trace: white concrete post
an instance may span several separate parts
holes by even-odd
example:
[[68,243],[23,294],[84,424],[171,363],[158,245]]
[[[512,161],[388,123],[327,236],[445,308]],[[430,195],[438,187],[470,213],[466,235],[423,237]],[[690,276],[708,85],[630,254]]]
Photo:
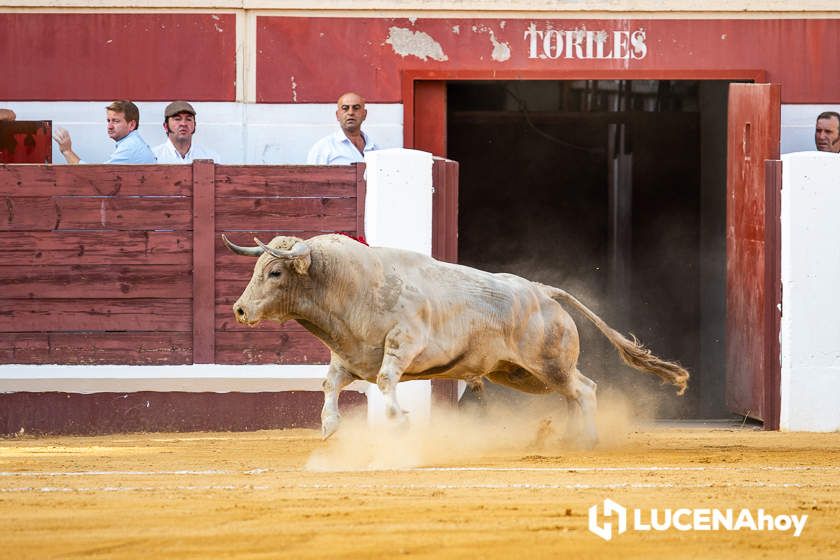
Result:
[[[367,188],[365,211],[365,236],[370,245],[405,249],[431,255],[432,241],[432,155],[426,152],[404,149],[389,149],[366,153],[365,157]],[[431,385],[429,381],[412,381],[399,383],[396,395],[403,410],[407,411],[411,424],[423,424],[429,422],[431,406]],[[385,422],[384,401],[378,387],[370,383],[366,392],[368,401],[368,424],[377,425]]]
[[781,213],[782,240],[781,271],[783,296],[781,326],[781,397],[780,426],[782,430],[799,431],[840,431],[840,302],[837,292],[840,275],[840,155],[816,152],[799,152],[782,156],[783,178]]

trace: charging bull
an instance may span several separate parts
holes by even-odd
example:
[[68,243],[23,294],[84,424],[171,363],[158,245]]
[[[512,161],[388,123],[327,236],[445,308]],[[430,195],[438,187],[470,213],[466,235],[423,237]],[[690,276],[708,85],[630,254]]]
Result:
[[581,444],[592,446],[598,441],[595,426],[596,384],[578,370],[579,337],[576,325],[563,306],[569,306],[591,321],[615,347],[625,363],[638,370],[652,373],[684,392],[690,374],[680,366],[654,356],[636,340],[624,337],[566,291],[509,274],[495,274],[444,262],[406,250],[367,246],[346,236],[334,234],[313,237],[305,241],[294,237],[276,237],[267,245],[256,239],[256,247],[240,247],[222,236],[224,243],[233,253],[258,257],[250,282],[232,308],[238,322],[253,326],[263,320],[285,321],[295,320],[329,347],[332,356],[323,386],[325,399],[321,417],[323,438],[331,436],[339,426],[338,393],[355,379],[376,382],[384,397],[387,416],[399,422],[407,421],[395,395],[398,381],[439,378],[461,379],[480,387],[482,378],[529,393],[560,392],[580,422],[571,423]]

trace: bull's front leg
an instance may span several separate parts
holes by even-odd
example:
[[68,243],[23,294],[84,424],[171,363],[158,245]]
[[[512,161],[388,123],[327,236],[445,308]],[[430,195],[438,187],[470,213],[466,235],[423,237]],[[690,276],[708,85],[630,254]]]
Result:
[[323,382],[322,386],[324,393],[324,403],[321,414],[322,428],[322,437],[324,440],[331,436],[337,429],[340,423],[340,416],[338,406],[338,402],[340,391],[355,379],[333,356],[326,377]]
[[417,354],[418,348],[412,336],[408,334],[407,330],[398,326],[393,329],[387,336],[385,341],[383,361],[377,376],[377,385],[383,395],[386,416],[400,426],[406,426],[408,421],[405,413],[398,404],[397,395],[397,386],[403,373]]

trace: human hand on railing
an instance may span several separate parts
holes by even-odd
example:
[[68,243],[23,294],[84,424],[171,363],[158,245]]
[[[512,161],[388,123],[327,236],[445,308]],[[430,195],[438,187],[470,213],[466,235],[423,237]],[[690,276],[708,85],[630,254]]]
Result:
[[72,141],[69,132],[65,129],[57,126],[53,134],[53,138],[59,145],[60,150],[63,154],[66,151],[72,150]]
[[79,157],[72,151],[72,141],[69,132],[65,129],[61,127],[56,127],[53,133],[53,139],[58,143],[60,151],[67,161],[68,163],[73,164],[79,163],[80,161]]

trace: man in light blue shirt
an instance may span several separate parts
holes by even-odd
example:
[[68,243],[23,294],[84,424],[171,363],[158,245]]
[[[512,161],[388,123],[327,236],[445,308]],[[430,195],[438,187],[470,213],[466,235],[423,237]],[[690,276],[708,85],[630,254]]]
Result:
[[319,165],[344,165],[364,161],[364,153],[379,149],[373,140],[360,129],[367,115],[364,98],[353,92],[342,94],[337,103],[336,118],[340,125],[341,130],[321,139],[313,145],[308,154],[307,163]]
[[[111,103],[106,109],[107,132],[110,138],[116,141],[115,150],[105,164],[149,164],[156,163],[156,158],[146,142],[142,138],[137,130],[139,126],[139,109],[133,102],[126,100],[118,100]],[[69,132],[58,127],[53,136],[68,164],[77,164],[84,163],[72,149],[72,142]]]

